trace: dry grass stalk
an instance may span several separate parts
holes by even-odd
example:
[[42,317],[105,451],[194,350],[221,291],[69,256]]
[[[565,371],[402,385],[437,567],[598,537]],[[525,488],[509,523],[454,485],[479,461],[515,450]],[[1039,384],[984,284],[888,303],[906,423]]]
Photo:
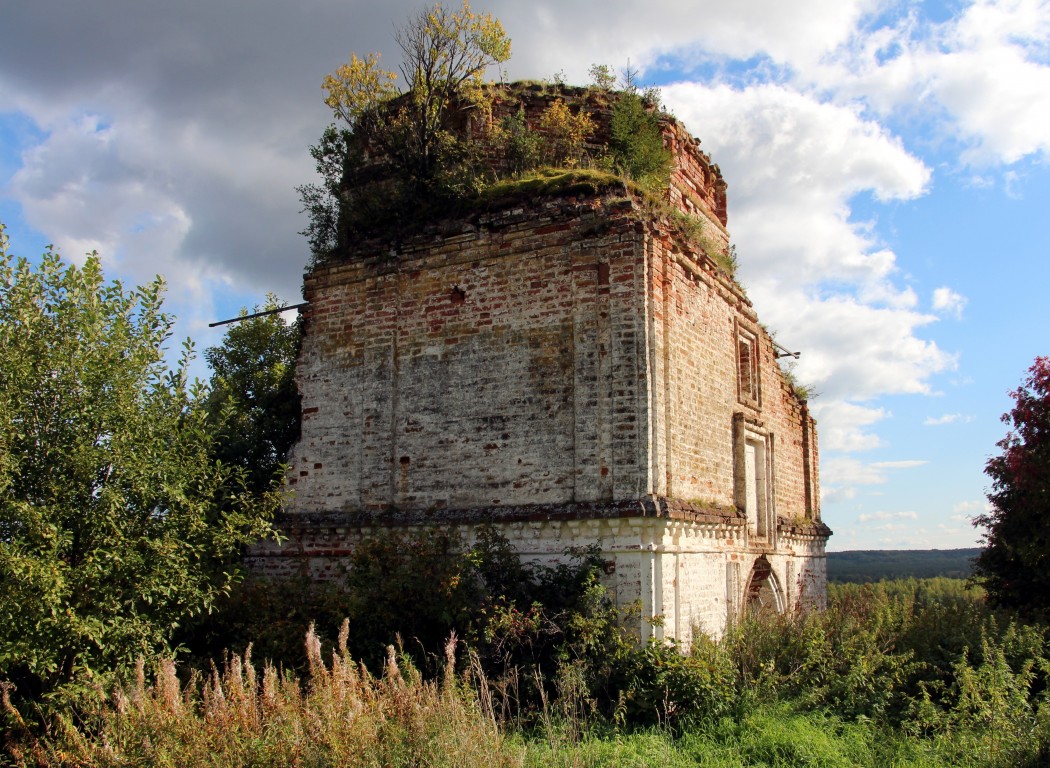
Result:
[[348,627],[344,624],[329,664],[324,664],[321,642],[312,628],[306,639],[311,675],[306,683],[266,665],[258,676],[249,653],[229,656],[224,665],[203,679],[194,676],[183,686],[173,662],[162,662],[149,682],[143,664],[137,667],[134,675],[78,727],[67,721],[22,753],[21,766],[264,766],[359,767],[415,765],[491,768],[521,765],[521,759],[494,718],[491,701],[483,705],[470,685],[456,674],[456,637],[451,637],[445,649],[445,669],[440,681],[427,681],[391,647],[382,678],[376,678],[347,654]]

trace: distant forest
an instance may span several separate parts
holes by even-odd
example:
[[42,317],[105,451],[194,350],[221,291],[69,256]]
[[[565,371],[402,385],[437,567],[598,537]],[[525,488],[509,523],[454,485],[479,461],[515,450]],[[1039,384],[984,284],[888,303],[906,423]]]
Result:
[[890,579],[949,577],[954,578],[967,578],[972,575],[973,561],[980,551],[978,548],[931,550],[866,550],[829,552],[827,556],[828,581],[838,583],[855,583],[860,584]]

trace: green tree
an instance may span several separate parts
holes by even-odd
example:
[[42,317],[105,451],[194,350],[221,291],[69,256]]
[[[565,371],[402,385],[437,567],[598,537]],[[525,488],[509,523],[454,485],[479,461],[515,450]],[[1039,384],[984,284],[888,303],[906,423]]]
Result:
[[408,86],[411,106],[408,113],[412,139],[412,154],[418,166],[415,172],[422,179],[431,178],[440,159],[436,154],[449,138],[445,122],[449,109],[455,104],[483,104],[485,96],[483,92],[484,74],[490,66],[498,66],[510,58],[511,43],[500,22],[489,14],[474,14],[465,0],[461,10],[455,13],[438,4],[417,14],[395,33],[395,39],[403,54],[401,72]]
[[1035,618],[1050,620],[1050,357],[1037,357],[1021,387],[1011,394],[1016,404],[1002,419],[1011,427],[1006,437],[997,444],[1002,453],[987,462],[985,471],[992,480],[992,491],[987,495],[992,508],[975,519],[975,525],[985,528],[985,547],[975,562],[975,574],[994,604],[1016,608]]
[[224,561],[249,542],[269,532],[278,494],[254,495],[245,490],[243,471],[212,461],[212,438],[204,409],[196,407],[197,385],[187,383],[190,344],[173,369],[164,360],[173,320],[161,310],[162,279],[129,291],[118,282],[106,283],[97,256],[91,255],[82,268],[67,265],[49,248],[37,264],[10,256],[0,227],[0,678],[12,681],[27,695],[46,693],[143,656],[169,651],[171,632],[189,616],[208,609],[236,578]]
[[347,171],[347,160],[350,155],[350,145],[353,135],[349,130],[330,125],[325,131],[319,143],[309,148],[321,183],[301,185],[297,187],[303,207],[300,211],[307,214],[308,220],[306,228],[299,233],[307,237],[313,259],[319,262],[338,248],[345,194],[344,177]]
[[475,189],[479,182],[470,142],[449,125],[451,113],[486,109],[489,103],[484,84],[486,70],[509,60],[511,43],[499,21],[488,14],[475,14],[466,1],[458,12],[437,4],[416,14],[395,31],[395,39],[402,53],[400,68],[405,91],[398,92],[395,73],[381,68],[378,55],[355,56],[324,79],[322,89],[337,121],[326,130],[320,143],[311,149],[322,183],[300,186],[299,191],[309,222],[305,231],[316,259],[323,259],[355,236],[366,234],[415,216],[431,201],[440,202]]
[[665,147],[656,112],[646,103],[653,100],[639,94],[635,88],[629,87],[624,91],[618,94],[612,112],[610,128],[610,147],[614,168],[650,191],[662,190],[667,187],[672,163],[671,151]]
[[460,11],[452,11],[438,4],[413,16],[395,32],[395,39],[402,53],[400,70],[407,90],[391,120],[376,119],[376,113],[399,95],[393,84],[397,74],[381,69],[378,54],[369,54],[363,60],[351,53],[351,60],[326,77],[323,86],[326,101],[336,116],[354,130],[363,128],[377,134],[370,137],[379,141],[395,139],[406,171],[417,180],[430,180],[437,174],[442,152],[450,139],[445,122],[451,107],[482,104],[485,99],[483,86],[485,70],[509,60],[511,44],[500,22],[489,14],[474,14],[465,0]]
[[[249,489],[260,494],[276,489],[280,484],[286,454],[299,435],[301,402],[294,379],[296,357],[300,341],[300,323],[287,324],[278,313],[243,320],[231,325],[220,345],[206,350],[205,357],[213,372],[204,405],[216,436],[212,456],[225,464],[243,469]],[[262,310],[272,310],[280,307],[276,296],[270,294]]]
[[610,91],[615,87],[616,81],[616,76],[613,70],[610,66],[603,64],[592,64],[588,71],[594,84],[599,90]]

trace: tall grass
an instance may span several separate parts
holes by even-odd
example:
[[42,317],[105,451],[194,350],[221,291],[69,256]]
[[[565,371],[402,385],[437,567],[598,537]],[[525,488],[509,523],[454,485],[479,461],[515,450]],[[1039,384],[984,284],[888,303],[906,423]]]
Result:
[[140,664],[132,680],[117,689],[111,698],[84,714],[78,726],[67,716],[55,719],[49,736],[12,749],[11,755],[17,765],[64,766],[138,766],[309,767],[343,766],[354,768],[414,765],[487,768],[522,765],[517,750],[508,746],[505,733],[455,668],[455,639],[448,641],[445,669],[439,679],[425,681],[411,665],[402,666],[391,647],[383,674],[376,678],[346,652],[347,627],[344,623],[337,648],[326,665],[317,636],[311,629],[306,641],[311,673],[306,683],[267,664],[259,676],[249,654],[229,657],[223,668],[204,679],[195,676],[185,685],[179,681],[173,662],[161,663],[151,681]]
[[448,643],[432,677],[424,677],[407,657],[390,649],[376,674],[350,656],[346,621],[327,655],[312,627],[306,641],[307,670],[303,677],[252,662],[251,652],[228,656],[220,669],[181,680],[170,660],[148,674],[141,664],[123,683],[79,710],[52,715],[47,730],[32,730],[5,699],[9,763],[21,766],[643,766],[1009,766],[1013,768],[1050,765],[1050,660],[1046,629],[989,609],[979,594],[963,590],[960,582],[933,580],[834,588],[827,611],[797,616],[748,616],[719,642],[699,640],[688,654],[662,644],[594,648],[583,655],[566,655],[553,673],[536,663],[491,669],[473,650],[458,654],[455,635]]

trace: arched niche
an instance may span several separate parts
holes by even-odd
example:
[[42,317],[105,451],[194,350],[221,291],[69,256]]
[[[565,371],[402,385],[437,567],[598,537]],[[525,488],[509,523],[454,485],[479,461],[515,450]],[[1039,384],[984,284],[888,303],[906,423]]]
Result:
[[760,613],[783,613],[787,606],[786,596],[773,569],[766,556],[762,555],[756,559],[747,582],[744,593],[744,603],[746,611]]

